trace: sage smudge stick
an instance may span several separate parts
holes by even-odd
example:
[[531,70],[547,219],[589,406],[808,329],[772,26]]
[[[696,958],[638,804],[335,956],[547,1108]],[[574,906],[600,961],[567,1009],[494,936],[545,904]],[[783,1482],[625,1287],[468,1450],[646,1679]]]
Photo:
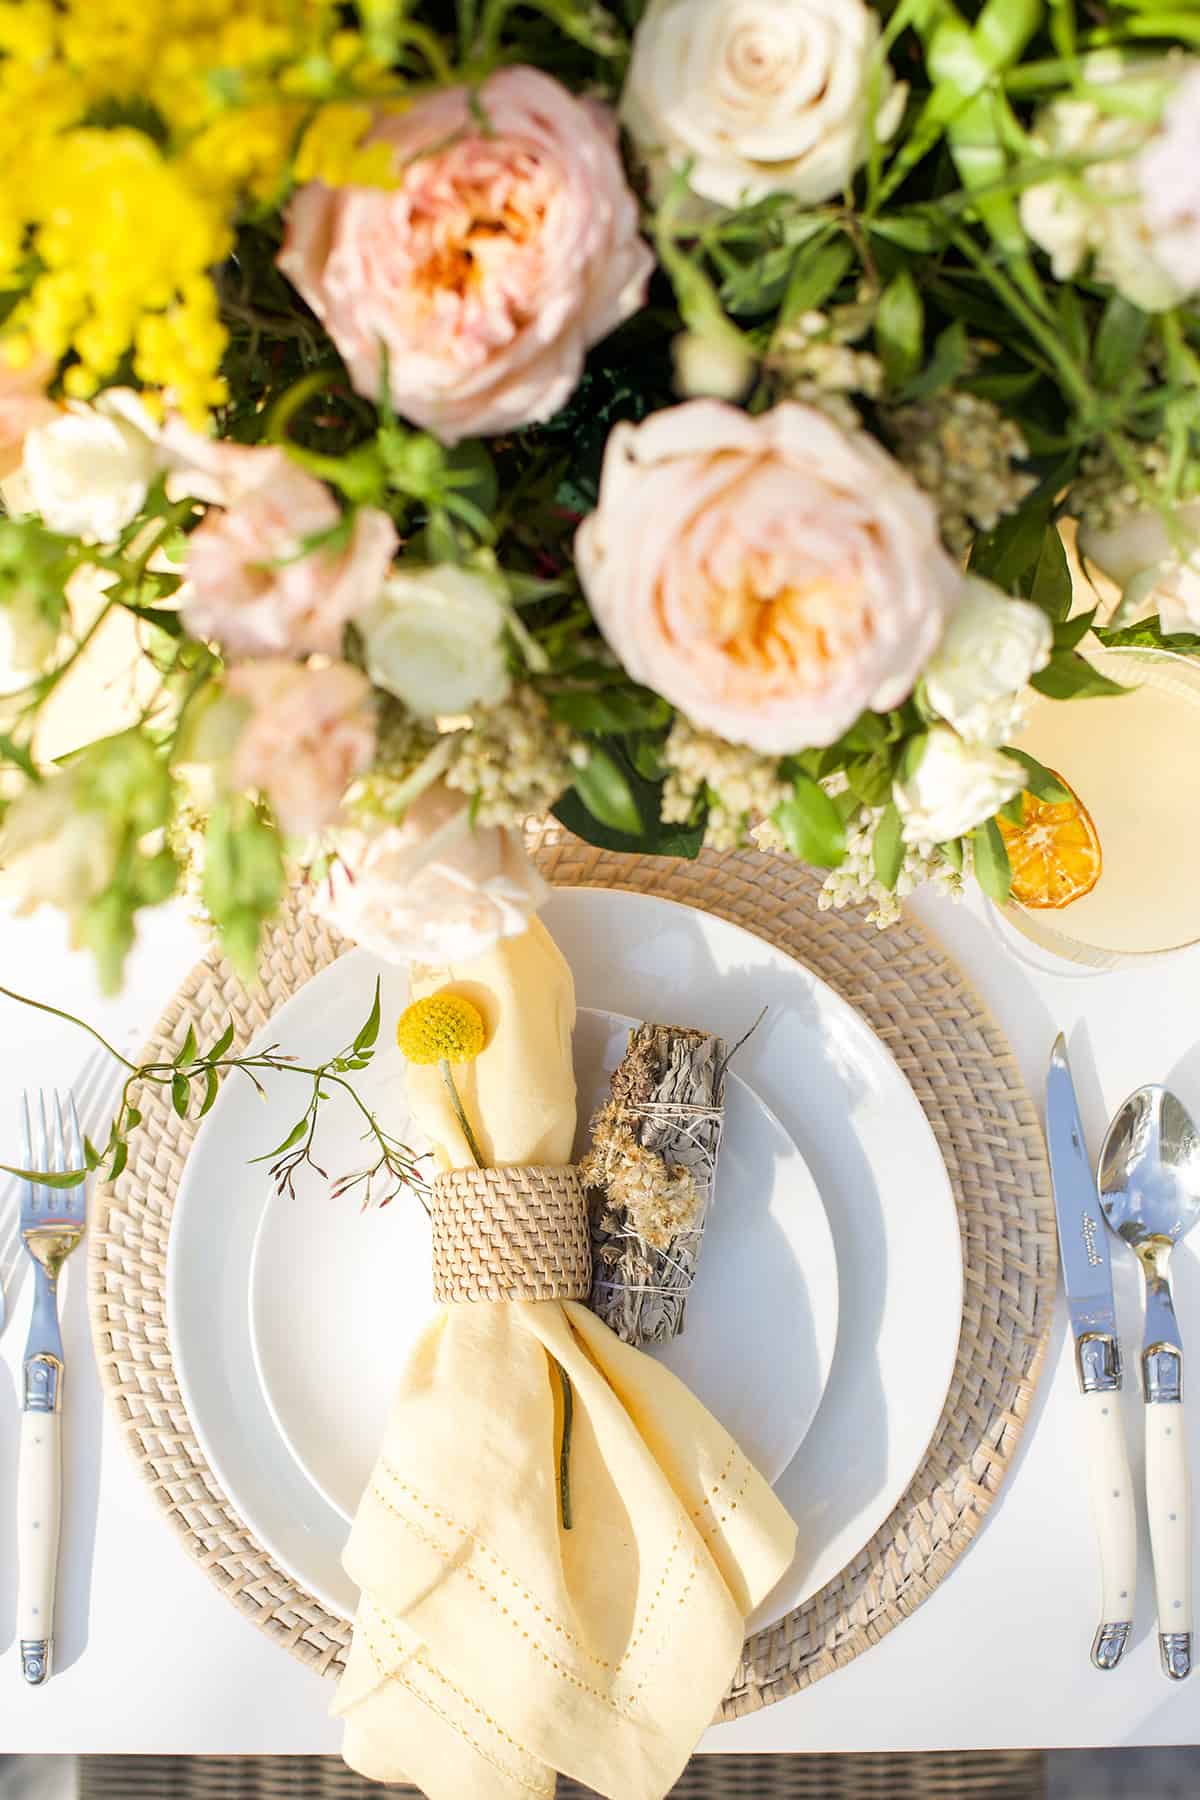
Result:
[[591,1192],[591,1223],[594,1268],[591,1308],[624,1340],[632,1345],[668,1341],[682,1332],[714,1185],[723,1123],[725,1078],[730,1055],[722,1038],[694,1029],[645,1022],[631,1033],[626,1054],[611,1079],[610,1098],[593,1119],[591,1148],[580,1171]]

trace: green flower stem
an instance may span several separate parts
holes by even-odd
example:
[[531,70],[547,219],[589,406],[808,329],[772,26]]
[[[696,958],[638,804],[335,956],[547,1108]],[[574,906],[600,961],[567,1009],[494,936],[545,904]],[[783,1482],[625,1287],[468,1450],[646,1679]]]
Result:
[[85,1021],[72,1014],[45,1002],[39,1001],[0,985],[0,996],[20,1004],[59,1018],[79,1027],[94,1039],[121,1065],[135,1074],[139,1073],[138,1066],[124,1056],[94,1028]]
[[574,1411],[573,1388],[567,1371],[555,1357],[554,1361],[561,1381],[563,1405],[563,1422],[559,1461],[559,1502],[561,1522],[564,1530],[571,1530],[573,1524],[571,1506],[569,1463]]
[[462,1103],[454,1081],[450,1063],[446,1058],[440,1058],[439,1067],[457,1119],[477,1167],[484,1167],[485,1163],[473,1130]]
[[1041,318],[1003,271],[985,254],[981,252],[965,232],[953,231],[950,240],[989,284],[1026,329],[1058,372],[1064,387],[1084,414],[1094,412],[1096,397],[1088,381],[1063,346],[1053,327]]

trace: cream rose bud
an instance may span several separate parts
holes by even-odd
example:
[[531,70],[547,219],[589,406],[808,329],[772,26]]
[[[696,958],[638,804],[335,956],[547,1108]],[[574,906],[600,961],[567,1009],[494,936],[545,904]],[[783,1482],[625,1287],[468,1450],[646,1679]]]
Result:
[[1163,513],[1152,507],[1142,508],[1103,530],[1083,524],[1079,529],[1078,546],[1083,557],[1135,602],[1149,602],[1156,607],[1164,634],[1200,631],[1200,499],[1173,509],[1174,538]]
[[686,398],[705,397],[734,401],[741,399],[753,382],[756,365],[753,357],[734,342],[692,331],[684,331],[676,336],[672,344],[676,391]]
[[1024,785],[1024,769],[1013,759],[985,746],[969,745],[947,726],[936,725],[928,732],[922,755],[906,781],[894,784],[894,799],[901,816],[904,841],[921,844],[943,843],[956,839],[996,814]]
[[428,789],[409,808],[402,823],[339,833],[338,852],[327,889],[315,896],[313,907],[345,936],[387,961],[443,965],[463,963],[489,950],[503,938],[521,935],[551,891],[529,861],[519,836],[503,827],[471,827],[471,801],[439,784]]
[[756,416],[714,400],[696,400],[614,429],[606,444],[598,507],[582,524],[574,541],[580,578],[600,628],[629,673],[665,697],[697,726],[771,755],[831,744],[867,708],[886,710],[906,698],[961,594],[962,578],[941,544],[933,503],[867,433],[847,431],[814,408],[788,403]]
[[943,638],[924,672],[925,691],[935,711],[969,741],[993,745],[1002,742],[1013,726],[1014,699],[1026,688],[1032,675],[1048,664],[1053,644],[1053,629],[1042,609],[1022,599],[1012,598],[982,579],[966,578],[961,603],[948,622]]
[[643,304],[654,257],[638,232],[638,207],[623,172],[614,117],[598,102],[578,97],[533,67],[502,68],[477,86],[445,88],[379,118],[373,136],[392,147],[398,183],[392,189],[306,185],[290,204],[279,266],[319,317],[342,355],[357,391],[377,401],[386,365],[393,407],[449,444],[471,435],[493,435],[547,419],[563,407],[580,380],[585,352]]
[[162,464],[156,425],[133,390],[116,388],[103,392],[91,406],[73,401],[53,418],[31,430],[25,438],[22,465],[30,505],[51,530],[99,543],[111,543],[136,517]]
[[429,718],[466,712],[473,706],[495,704],[506,696],[511,686],[504,645],[505,612],[491,584],[481,576],[451,564],[434,566],[398,565],[384,584],[377,601],[357,622],[365,644],[366,666],[374,684],[397,697],[417,716]]
[[878,14],[862,0],[650,0],[638,27],[620,108],[622,120],[650,167],[655,185],[661,192],[672,170],[686,168],[689,187],[701,198],[727,208],[752,203],[774,192],[786,192],[806,206],[823,202],[845,189],[867,154],[870,138],[871,81],[878,70],[874,131],[882,141],[893,135],[903,110],[905,89],[894,85],[887,59],[879,60]]

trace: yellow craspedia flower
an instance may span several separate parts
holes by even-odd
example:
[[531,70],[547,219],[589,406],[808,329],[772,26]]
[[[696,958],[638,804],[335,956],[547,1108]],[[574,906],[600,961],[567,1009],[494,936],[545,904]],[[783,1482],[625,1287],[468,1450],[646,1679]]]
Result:
[[444,1061],[454,1064],[473,1061],[485,1047],[486,1031],[482,1015],[471,1001],[453,993],[440,993],[415,1001],[401,1015],[397,1028],[397,1042],[403,1055],[414,1064],[427,1065]]

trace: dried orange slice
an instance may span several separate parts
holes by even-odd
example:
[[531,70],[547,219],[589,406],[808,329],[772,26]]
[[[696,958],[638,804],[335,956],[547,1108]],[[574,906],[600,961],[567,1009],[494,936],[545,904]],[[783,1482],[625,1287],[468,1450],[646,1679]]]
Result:
[[1102,851],[1093,820],[1079,798],[1058,775],[1054,776],[1071,797],[1058,803],[1039,799],[1027,791],[1023,794],[1023,820],[1019,826],[1000,817],[997,822],[1007,848],[1012,874],[1012,898],[1030,909],[1062,909],[1092,891],[1101,875]]

